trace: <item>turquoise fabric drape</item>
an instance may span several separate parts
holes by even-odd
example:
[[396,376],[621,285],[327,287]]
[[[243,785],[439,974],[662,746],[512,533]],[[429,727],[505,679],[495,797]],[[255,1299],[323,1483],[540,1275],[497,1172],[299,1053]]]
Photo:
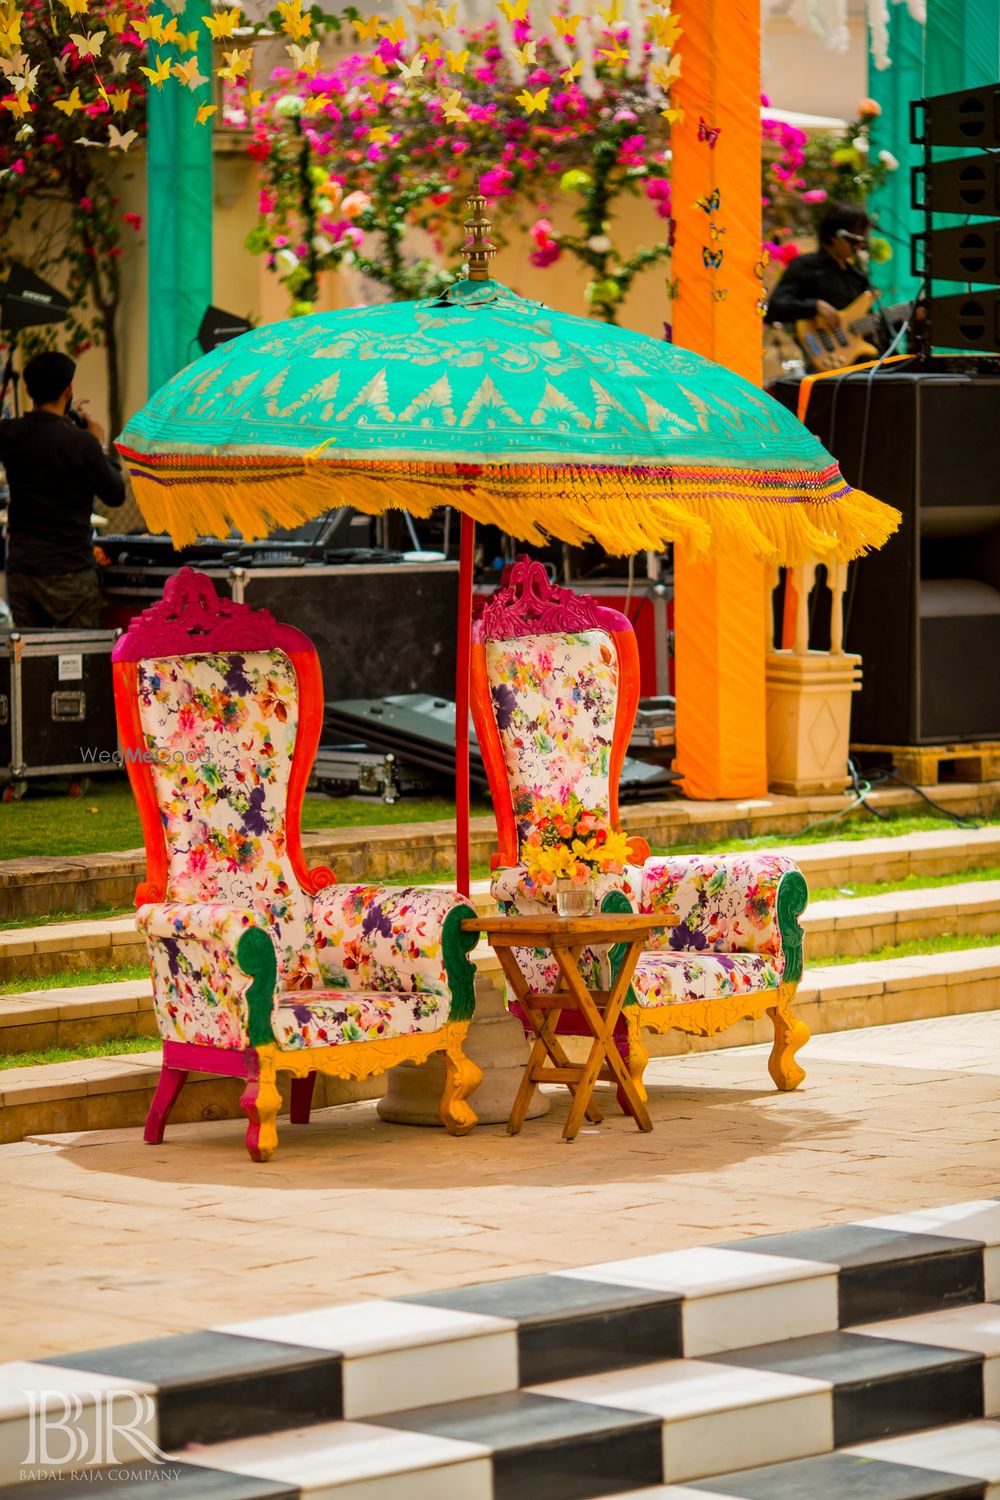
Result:
[[911,210],[911,167],[923,160],[923,151],[910,142],[910,102],[923,96],[924,28],[911,14],[903,0],[894,0],[890,13],[889,67],[880,71],[869,55],[868,93],[881,107],[882,113],[873,123],[871,134],[872,152],[887,150],[899,161],[899,169],[871,196],[869,206],[876,221],[876,232],[887,238],[893,250],[892,260],[871,266],[871,281],[881,289],[886,305],[910,300],[915,296],[921,281],[911,273],[910,237],[915,230],[923,229],[923,216]]
[[[212,126],[195,124],[198,105],[211,101],[208,83],[193,91],[172,77],[161,89],[149,88],[147,173],[148,193],[148,382],[150,395],[201,352],[195,341],[198,325],[212,298]],[[198,72],[212,78],[211,38],[201,18],[212,13],[208,0],[191,0],[178,26],[185,32],[199,30]],[[151,57],[177,52],[150,44]],[[179,59],[186,63],[193,53]]]

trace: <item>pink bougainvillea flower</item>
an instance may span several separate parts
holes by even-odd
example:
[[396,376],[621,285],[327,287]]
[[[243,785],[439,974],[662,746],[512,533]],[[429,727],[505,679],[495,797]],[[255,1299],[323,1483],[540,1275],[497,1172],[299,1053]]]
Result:
[[[82,211],[86,213],[92,212],[93,208],[93,202],[88,196],[84,195],[79,199],[79,206]],[[21,163],[16,162],[12,164],[12,169],[16,171],[20,170],[23,174],[24,168],[23,160]]]
[[122,215],[122,220],[137,232],[141,228],[142,219],[141,215],[133,212],[127,212]]

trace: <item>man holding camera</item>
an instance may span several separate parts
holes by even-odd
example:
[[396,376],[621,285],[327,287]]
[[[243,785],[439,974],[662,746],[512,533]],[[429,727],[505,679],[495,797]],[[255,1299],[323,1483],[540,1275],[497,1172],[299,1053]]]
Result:
[[104,453],[104,432],[95,421],[72,410],[74,362],[65,354],[46,352],[35,356],[24,369],[23,379],[34,410],[13,421],[0,422],[0,459],[9,485],[7,559],[8,600],[16,627],[99,628],[101,600],[93,551],[91,515],[95,498],[114,508],[126,499],[124,479],[116,456]]

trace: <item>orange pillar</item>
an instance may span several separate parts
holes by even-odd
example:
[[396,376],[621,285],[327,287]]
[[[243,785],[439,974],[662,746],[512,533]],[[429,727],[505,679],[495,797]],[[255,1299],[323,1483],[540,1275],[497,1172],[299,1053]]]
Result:
[[[672,91],[671,103],[686,115],[673,129],[673,200],[677,229],[672,268],[677,284],[673,313],[675,342],[724,365],[757,384],[761,373],[761,319],[757,304],[763,288],[755,272],[761,251],[760,161],[760,0],[673,0],[683,31],[678,43],[683,69]],[[764,565],[751,559],[695,562],[675,549],[675,627],[678,765],[687,795],[701,799],[761,796],[766,792],[765,667],[766,594]]]

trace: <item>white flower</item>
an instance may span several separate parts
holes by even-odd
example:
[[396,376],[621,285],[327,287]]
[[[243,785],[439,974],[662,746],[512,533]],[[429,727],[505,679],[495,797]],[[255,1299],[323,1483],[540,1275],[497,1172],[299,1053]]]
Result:
[[883,149],[878,154],[878,160],[888,171],[893,172],[898,170],[900,164],[898,160],[889,150]]
[[869,150],[869,143],[866,135],[857,135],[852,142],[853,148],[861,154],[867,154]]
[[278,269],[286,273],[290,273],[298,267],[299,263],[298,258],[294,251],[286,247],[277,251],[275,255],[275,261]]
[[318,234],[312,237],[312,248],[322,255],[327,255],[333,250],[333,242],[329,238],[322,234]]
[[586,244],[589,249],[596,253],[602,254],[607,253],[612,249],[612,242],[608,235],[601,234],[592,236],[587,240]]
[[287,94],[278,99],[274,106],[275,113],[284,118],[292,118],[301,115],[303,108],[303,102],[297,95]]

